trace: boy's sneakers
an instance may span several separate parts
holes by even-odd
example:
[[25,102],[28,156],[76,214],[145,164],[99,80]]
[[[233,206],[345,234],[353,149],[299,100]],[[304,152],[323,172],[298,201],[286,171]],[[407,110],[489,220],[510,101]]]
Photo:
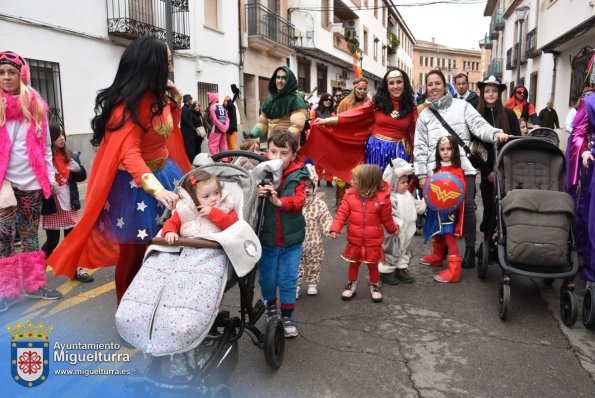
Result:
[[315,284],[310,284],[312,285],[308,285],[307,292],[308,295],[311,296],[317,295],[318,291],[317,290],[317,285]]
[[267,305],[266,309],[267,311],[267,321],[269,321],[274,318],[279,318],[279,313],[276,305]]
[[298,336],[298,332],[295,321],[294,321],[292,317],[284,317],[282,319],[284,330],[285,337],[294,337]]
[[24,297],[38,299],[50,300],[54,300],[58,299],[62,297],[62,293],[56,290],[48,288],[47,286],[43,286],[38,289],[34,291],[30,292],[25,292]]
[[398,280],[404,283],[410,283],[414,282],[414,280],[410,275],[407,268],[402,268],[404,269],[396,269],[395,271],[395,275]]
[[74,279],[83,283],[88,283],[93,281],[94,277],[87,273],[82,267],[78,267],[76,271],[76,273]]
[[400,280],[395,274],[395,272],[392,272],[388,273],[381,273],[379,274],[380,282],[385,285],[398,285],[400,281]]

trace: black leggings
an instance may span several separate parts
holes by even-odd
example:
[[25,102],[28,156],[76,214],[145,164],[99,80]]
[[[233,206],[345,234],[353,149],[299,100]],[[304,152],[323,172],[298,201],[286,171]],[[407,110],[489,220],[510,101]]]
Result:
[[[45,254],[46,260],[50,256],[58,245],[60,240],[60,234],[61,230],[49,230],[45,229],[47,240],[43,245],[41,249]],[[72,227],[68,229],[64,229],[64,238],[72,231]]]

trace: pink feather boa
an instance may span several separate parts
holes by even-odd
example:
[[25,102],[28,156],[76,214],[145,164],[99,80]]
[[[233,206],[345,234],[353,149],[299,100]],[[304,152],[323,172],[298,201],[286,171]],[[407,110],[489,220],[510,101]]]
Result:
[[[30,123],[25,120],[18,98],[2,92],[2,100],[4,100],[6,105],[6,121],[14,121],[23,123],[29,123],[26,139],[26,147],[30,165],[36,178],[42,189],[45,198],[49,198],[51,194],[51,185],[45,159],[47,127],[47,118],[44,118],[40,129],[37,129],[35,123]],[[5,124],[0,127],[0,181],[4,180],[8,166],[11,148],[12,144]],[[44,113],[47,113],[48,106],[39,95],[36,91],[29,87],[28,88],[31,97],[29,105],[30,114],[34,114],[33,110],[36,101],[40,101],[43,107]]]

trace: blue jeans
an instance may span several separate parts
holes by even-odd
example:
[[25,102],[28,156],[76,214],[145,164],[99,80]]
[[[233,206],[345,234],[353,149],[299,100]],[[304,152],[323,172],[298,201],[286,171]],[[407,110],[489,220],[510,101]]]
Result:
[[302,244],[298,244],[287,248],[262,246],[262,256],[259,263],[260,272],[259,281],[263,298],[267,301],[275,299],[277,295],[277,287],[279,290],[281,304],[295,304],[298,276],[298,269],[301,257],[302,249]]

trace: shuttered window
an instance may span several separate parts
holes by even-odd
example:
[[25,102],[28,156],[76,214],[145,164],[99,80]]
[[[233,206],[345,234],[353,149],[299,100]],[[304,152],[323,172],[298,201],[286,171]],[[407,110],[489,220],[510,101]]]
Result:
[[204,0],[205,14],[205,26],[215,29],[218,29],[218,0]]

